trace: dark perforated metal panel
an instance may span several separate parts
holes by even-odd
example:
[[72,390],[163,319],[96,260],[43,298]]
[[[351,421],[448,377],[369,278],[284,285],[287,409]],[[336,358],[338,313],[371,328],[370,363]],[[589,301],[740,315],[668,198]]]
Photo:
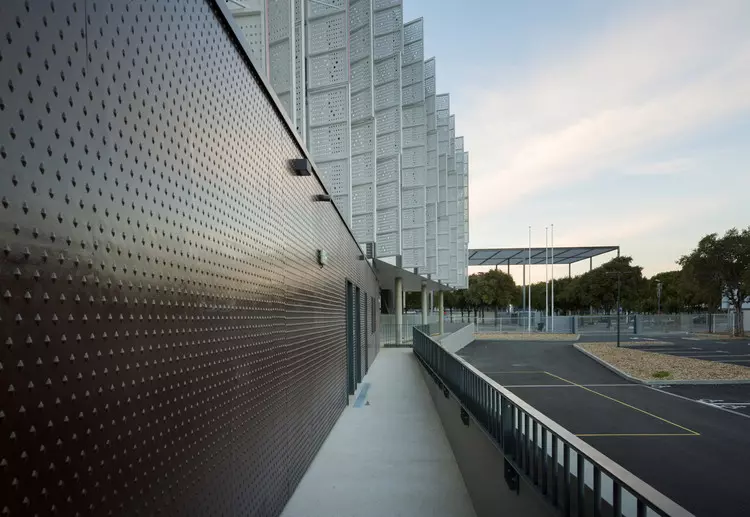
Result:
[[[0,339],[0,515],[275,515],[281,510],[346,403],[345,280],[349,279],[370,295],[377,292],[375,279],[333,205],[311,200],[323,190],[316,177],[294,177],[287,160],[303,156],[216,6],[209,0],[61,1],[6,0],[0,3]],[[321,268],[316,261],[318,248],[328,251],[330,264]]]

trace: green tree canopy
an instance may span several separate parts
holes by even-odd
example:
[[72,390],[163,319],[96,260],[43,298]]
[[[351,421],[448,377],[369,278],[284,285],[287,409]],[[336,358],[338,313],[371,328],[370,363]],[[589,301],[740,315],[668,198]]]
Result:
[[729,300],[730,305],[735,309],[738,318],[737,325],[739,331],[743,332],[743,304],[750,301],[750,227],[739,231],[735,228],[728,230],[722,238],[715,233],[707,235],[700,240],[697,247],[690,253],[680,258],[679,263],[683,268],[686,276],[702,291],[716,290]]

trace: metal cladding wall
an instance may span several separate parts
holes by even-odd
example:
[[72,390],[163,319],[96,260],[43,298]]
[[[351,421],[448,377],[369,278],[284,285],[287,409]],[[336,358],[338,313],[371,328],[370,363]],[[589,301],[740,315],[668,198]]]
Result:
[[[346,403],[345,281],[358,285],[363,299],[377,300],[377,281],[333,204],[312,201],[323,189],[319,178],[294,176],[288,161],[304,154],[228,25],[226,7],[209,0],[75,1],[24,2],[16,0],[0,3],[3,42],[0,66],[0,335],[0,515],[275,515],[280,512]],[[369,364],[377,352],[370,313],[361,347]],[[317,249],[327,250],[330,261],[323,268],[317,264]]]

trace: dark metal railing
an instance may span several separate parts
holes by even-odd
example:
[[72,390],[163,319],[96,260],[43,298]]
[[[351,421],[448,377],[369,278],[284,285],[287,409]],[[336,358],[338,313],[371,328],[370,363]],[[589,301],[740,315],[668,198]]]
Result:
[[416,327],[413,331],[413,348],[416,355],[448,397],[450,391],[461,405],[497,444],[516,473],[506,471],[506,480],[510,485],[515,474],[523,475],[555,507],[565,516],[592,517],[645,517],[649,516],[692,517],[690,513],[631,473],[488,377],[457,355],[447,351]]

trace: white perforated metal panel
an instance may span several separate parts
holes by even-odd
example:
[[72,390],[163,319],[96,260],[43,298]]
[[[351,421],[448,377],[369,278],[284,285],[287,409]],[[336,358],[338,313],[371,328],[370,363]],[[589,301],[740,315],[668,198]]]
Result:
[[446,210],[446,214],[448,218],[450,275],[448,281],[452,285],[456,285],[458,281],[457,272],[457,257],[458,253],[457,242],[457,181],[456,160],[455,115],[449,115],[449,138],[447,160]]
[[468,258],[467,254],[468,244],[468,238],[466,230],[467,214],[466,210],[468,191],[466,184],[466,176],[468,168],[467,159],[469,154],[464,151],[464,137],[456,137],[456,163],[457,187],[457,287],[466,288],[468,276]]
[[464,239],[463,244],[464,246],[462,254],[464,261],[463,271],[464,279],[462,287],[468,288],[468,280],[469,276],[468,269],[468,262],[469,232],[469,189],[468,185],[469,169],[469,153],[465,151],[464,154],[464,173],[463,177],[464,191],[464,224],[463,235]]
[[455,159],[449,153],[451,141],[449,125],[450,113],[450,101],[449,94],[441,94],[436,96],[437,131],[438,137],[438,204],[437,208],[438,222],[437,228],[438,232],[437,238],[438,246],[438,277],[441,282],[450,283],[450,251],[450,230],[447,209],[447,185],[449,156],[451,164]]
[[306,66],[305,4],[306,0],[294,0],[294,66],[295,82],[294,86],[295,94],[295,123],[297,130],[303,141],[306,141],[307,134],[306,131],[307,127],[306,88],[307,83]]
[[401,162],[402,142],[401,119],[401,55],[403,44],[403,11],[401,1],[393,1],[373,0],[372,15],[373,102],[376,122],[376,224],[378,256],[402,255],[401,214]]
[[[402,115],[401,123],[402,127],[402,227],[409,230],[410,239],[404,241],[403,267],[418,269],[426,272],[427,267],[426,258],[426,200],[425,169],[427,158],[427,133],[425,104],[423,40],[424,34],[423,19],[419,18],[404,25],[403,31],[404,47],[401,72],[402,84],[401,93]],[[420,260],[420,262],[411,262],[407,260]]]
[[295,87],[296,74],[295,69],[294,11],[294,0],[267,0],[267,29],[269,77],[271,84],[284,107],[292,123],[296,125],[296,99],[297,91]]
[[250,57],[257,70],[268,75],[267,62],[267,38],[266,23],[265,0],[239,0],[230,4],[231,11],[239,28],[243,35],[250,50]]
[[437,278],[437,212],[438,190],[438,139],[436,127],[435,92],[436,72],[435,59],[431,58],[424,62],[425,112],[426,146],[426,164],[425,171],[426,203],[425,207],[426,215],[426,244],[425,248],[426,266],[426,272]]
[[307,77],[307,145],[326,185],[339,209],[344,215],[347,222],[352,226],[352,196],[351,157],[352,153],[351,96],[349,77],[349,47],[350,33],[348,0],[329,0],[319,2],[308,0],[306,4],[305,47],[307,64],[305,72]]

